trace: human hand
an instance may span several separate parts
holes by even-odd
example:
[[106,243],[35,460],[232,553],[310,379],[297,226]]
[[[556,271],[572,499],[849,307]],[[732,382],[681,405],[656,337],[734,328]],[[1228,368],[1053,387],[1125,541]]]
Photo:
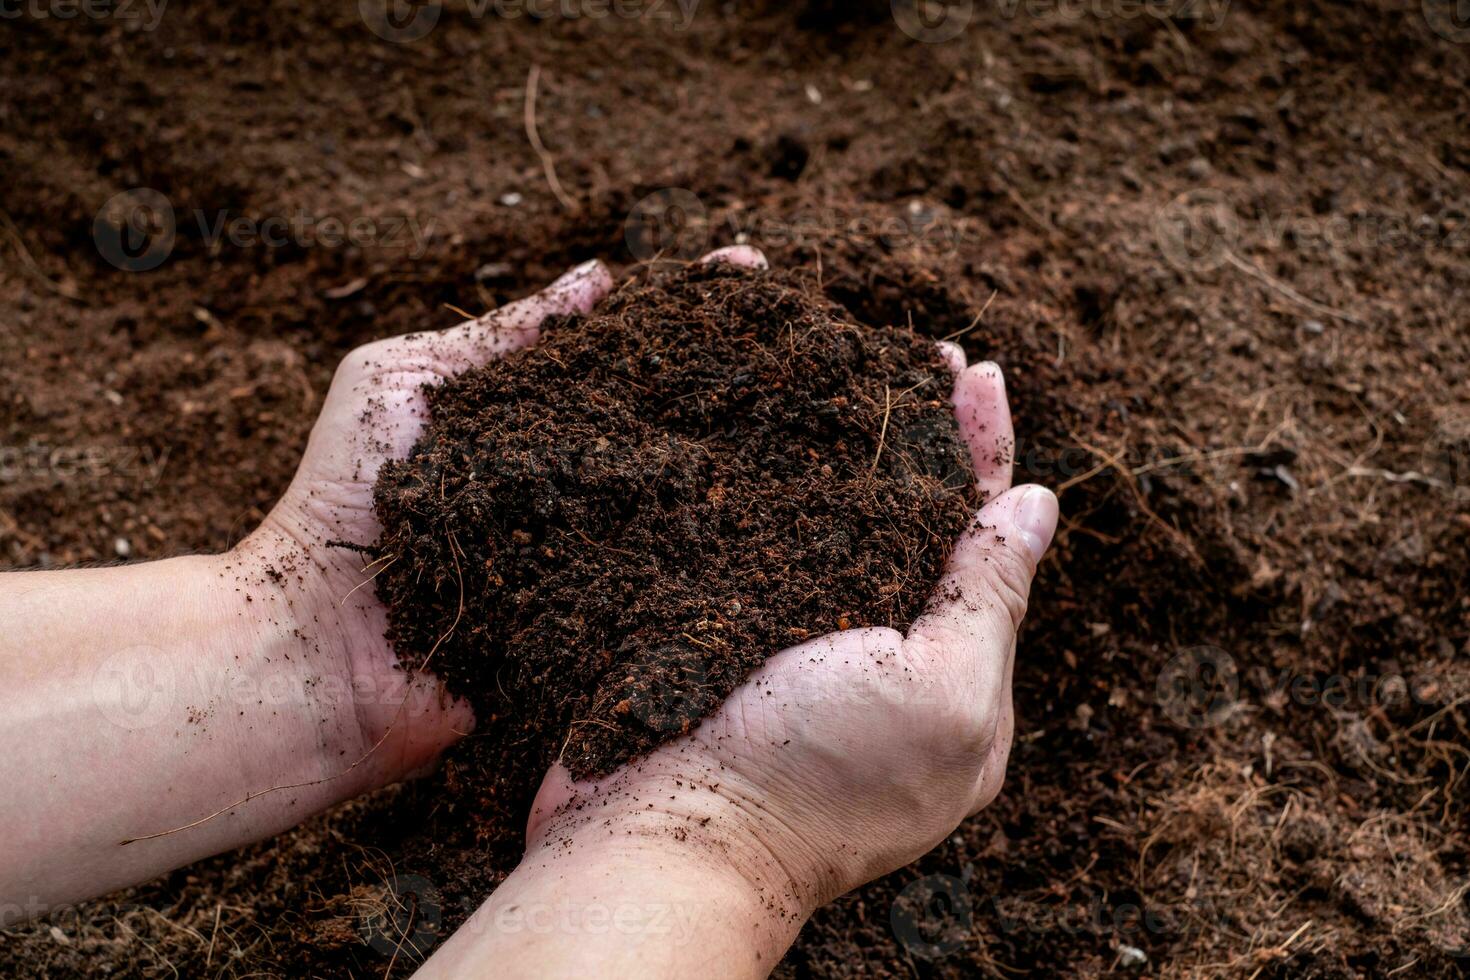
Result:
[[838,895],[917,858],[994,799],[1002,784],[1014,726],[1010,691],[1017,636],[1037,564],[1050,544],[1057,520],[1057,498],[1042,487],[1011,488],[1012,428],[1000,369],[991,363],[966,367],[962,352],[950,345],[945,349],[957,373],[952,401],[986,504],[955,549],[930,606],[905,636],[891,629],[852,630],[813,640],[775,655],[698,730],[601,781],[574,782],[560,765],[546,777],[528,824],[528,859],[543,856],[565,872],[579,861],[593,862],[604,841],[645,842],[651,857],[667,868],[689,853],[695,866],[738,872],[766,905],[795,922]]
[[391,782],[421,770],[475,723],[468,705],[448,697],[439,679],[402,670],[386,636],[387,612],[369,582],[382,563],[363,556],[379,539],[380,529],[373,507],[374,482],[384,461],[408,456],[427,419],[425,388],[536,342],[542,323],[550,316],[589,311],[611,291],[614,281],[602,262],[592,261],[568,272],[545,290],[449,330],[412,334],[370,343],[349,353],[339,366],[291,486],[260,527],[235,549],[236,564],[246,573],[280,587],[298,629],[309,638],[310,674],[333,682],[322,699],[354,716],[361,727],[361,753],[340,763],[345,766],[360,758],[362,780],[368,785]]

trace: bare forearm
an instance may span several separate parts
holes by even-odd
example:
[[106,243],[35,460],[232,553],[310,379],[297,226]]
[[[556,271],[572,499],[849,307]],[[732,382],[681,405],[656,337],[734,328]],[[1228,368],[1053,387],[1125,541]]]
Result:
[[321,704],[313,691],[303,637],[277,590],[254,584],[235,556],[180,559],[122,568],[0,575],[0,687],[8,696],[1,715],[0,796],[0,902],[34,915],[57,903],[73,901],[155,876],[187,862],[269,835],[359,789],[350,777],[267,794],[198,824],[194,822],[273,786],[318,781],[349,765],[361,739],[337,704]]

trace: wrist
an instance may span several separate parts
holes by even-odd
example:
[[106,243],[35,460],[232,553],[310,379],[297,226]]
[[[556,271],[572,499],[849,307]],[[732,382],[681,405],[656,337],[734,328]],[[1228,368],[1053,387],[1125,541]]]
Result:
[[190,574],[202,578],[212,621],[224,625],[211,652],[215,665],[207,674],[195,667],[194,672],[214,688],[200,705],[191,705],[187,720],[228,732],[241,757],[240,772],[251,774],[250,792],[288,784],[305,784],[287,795],[310,801],[314,809],[322,809],[369,790],[375,783],[367,768],[348,769],[366,750],[356,704],[361,692],[353,690],[350,675],[337,667],[344,655],[335,623],[326,622],[302,602],[302,587],[310,573],[279,560],[280,553],[257,534],[225,554],[191,559]]
[[589,860],[618,859],[619,855],[634,854],[698,878],[722,880],[774,920],[800,926],[813,911],[845,889],[832,883],[829,873],[781,815],[771,812],[758,793],[748,791],[740,777],[729,769],[693,759],[700,751],[687,743],[638,761],[596,784],[572,784],[564,768],[555,768],[535,801],[529,823],[526,862],[549,861],[582,854]]
[[326,734],[318,750],[336,774],[333,779],[342,799],[426,772],[456,739],[474,728],[474,716],[467,704],[449,698],[437,676],[402,670],[387,638],[387,613],[370,584],[374,573],[371,558],[319,541],[311,548],[302,543],[312,538],[293,527],[290,517],[272,516],[222,560],[242,591],[258,635],[285,635],[297,645],[291,665],[298,670],[306,722]]
[[763,977],[775,967],[813,910],[809,890],[798,886],[773,850],[756,835],[720,789],[640,780],[624,797],[613,793],[571,802],[560,814],[536,824],[538,832],[518,868],[425,967],[424,977],[465,975],[474,965],[494,961],[499,976],[588,975],[686,976],[719,962],[722,977]]

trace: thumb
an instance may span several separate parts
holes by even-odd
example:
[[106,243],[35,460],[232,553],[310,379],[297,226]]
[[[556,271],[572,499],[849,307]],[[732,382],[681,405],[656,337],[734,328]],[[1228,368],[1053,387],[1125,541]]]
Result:
[[1035,485],[1013,488],[985,505],[955,547],[945,574],[928,609],[912,626],[908,637],[950,647],[951,655],[978,658],[987,672],[1002,673],[1006,664],[985,662],[1004,659],[1026,612],[1032,579],[1053,538],[1059,516],[1058,500],[1049,489]]
[[538,342],[541,325],[548,317],[589,312],[613,290],[615,283],[609,270],[601,261],[593,260],[571,269],[539,293],[508,304],[477,318],[445,330],[411,334],[386,341],[397,355],[426,354],[450,372],[459,373],[478,367],[494,359]]
[[527,823],[527,840],[528,846],[538,839],[551,820],[566,809],[578,796],[575,782],[570,771],[558,760],[549,769],[540,786],[533,802]]

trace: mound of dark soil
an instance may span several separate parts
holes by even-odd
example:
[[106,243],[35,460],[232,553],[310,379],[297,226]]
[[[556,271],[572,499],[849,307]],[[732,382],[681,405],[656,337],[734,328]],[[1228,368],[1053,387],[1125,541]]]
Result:
[[477,711],[477,747],[498,805],[531,791],[558,755],[577,776],[600,775],[696,725],[771,654],[811,636],[868,624],[904,628],[921,609],[975,503],[970,466],[947,400],[951,376],[931,341],[902,330],[862,327],[798,276],[703,266],[619,291],[594,316],[551,321],[542,344],[433,389],[431,423],[409,458],[386,466],[375,488],[384,556],[393,556],[376,585],[391,614],[391,638],[407,667],[433,670]]

